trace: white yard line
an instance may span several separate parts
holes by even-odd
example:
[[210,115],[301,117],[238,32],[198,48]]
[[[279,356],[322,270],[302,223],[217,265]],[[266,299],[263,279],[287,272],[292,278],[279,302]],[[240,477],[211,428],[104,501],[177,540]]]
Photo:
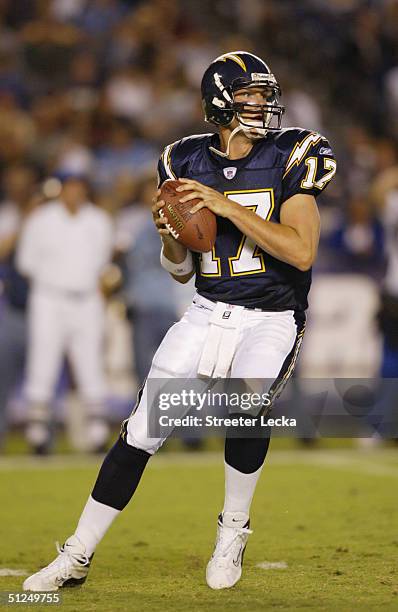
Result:
[[[280,455],[276,456],[274,462],[270,456],[270,463],[277,465],[296,463],[317,467],[335,469],[358,472],[370,475],[379,476],[389,476],[394,478],[398,478],[398,452],[390,449],[366,452],[354,449],[350,451],[315,450],[303,452],[299,454],[289,456],[289,452],[280,451]],[[393,459],[397,465],[388,465],[384,462]]]
[[[279,450],[271,451],[266,461],[272,466],[295,465],[306,465],[317,468],[345,470],[366,474],[373,476],[398,478],[398,451],[391,449],[382,449],[367,451],[353,449],[335,450],[299,450]],[[12,456],[0,458],[0,472],[11,472],[17,470],[29,471],[33,470],[88,469],[99,467],[102,461],[100,457],[93,457],[82,455],[57,455],[47,458],[37,458],[26,456]],[[150,461],[150,469],[163,469],[172,466],[184,465],[199,466],[223,466],[223,455],[221,451],[208,451],[195,454],[178,452],[163,453],[156,456]],[[386,462],[396,462],[396,465],[392,465]]]
[[22,569],[1,568],[0,568],[0,577],[19,576],[24,576],[28,575],[29,571]]
[[280,569],[286,569],[288,568],[288,564],[284,561],[274,562],[263,561],[255,565],[255,567],[261,569],[265,570]]

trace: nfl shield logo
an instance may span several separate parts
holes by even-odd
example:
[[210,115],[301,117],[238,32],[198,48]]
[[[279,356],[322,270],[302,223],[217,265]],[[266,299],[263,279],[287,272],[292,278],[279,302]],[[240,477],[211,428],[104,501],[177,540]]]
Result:
[[235,167],[226,167],[228,168],[224,168],[223,172],[225,177],[229,180],[233,179],[235,177],[237,170],[237,168]]

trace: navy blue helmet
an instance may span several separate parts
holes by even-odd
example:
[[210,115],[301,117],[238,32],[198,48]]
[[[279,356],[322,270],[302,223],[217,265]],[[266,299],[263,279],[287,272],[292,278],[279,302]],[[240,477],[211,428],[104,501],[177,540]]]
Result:
[[[244,130],[256,128],[258,132],[265,134],[269,130],[279,130],[284,107],[278,103],[281,89],[275,77],[266,63],[254,54],[242,51],[224,53],[213,61],[204,74],[201,85],[202,100],[206,121],[222,126],[228,126],[236,117]],[[238,102],[234,101],[234,95],[237,90],[249,87],[265,87],[267,94],[266,102],[262,104],[255,104],[247,102]],[[276,116],[276,125],[271,125],[272,118]]]

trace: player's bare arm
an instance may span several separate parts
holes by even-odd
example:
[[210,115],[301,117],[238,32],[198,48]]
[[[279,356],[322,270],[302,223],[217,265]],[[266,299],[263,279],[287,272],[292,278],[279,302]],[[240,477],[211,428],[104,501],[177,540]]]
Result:
[[[166,216],[160,216],[159,211],[165,204],[164,200],[159,200],[160,190],[157,190],[152,209],[153,219],[163,244],[163,253],[167,259],[176,264],[182,263],[185,259],[187,255],[187,248],[176,240],[171,234],[165,225],[169,222]],[[171,275],[177,282],[184,284],[190,280],[194,274],[194,270],[188,274],[180,276],[172,274]]]
[[232,221],[241,232],[253,240],[265,251],[278,259],[287,263],[302,271],[308,270],[312,265],[316,257],[320,232],[320,218],[314,196],[303,194],[297,194],[285,201],[281,208],[280,223],[263,220],[253,211],[240,205],[211,188],[189,179],[179,179],[184,184],[177,189],[182,192],[190,190],[188,194],[180,198],[183,202],[198,198],[203,201],[192,208],[192,214],[205,206],[216,214]]

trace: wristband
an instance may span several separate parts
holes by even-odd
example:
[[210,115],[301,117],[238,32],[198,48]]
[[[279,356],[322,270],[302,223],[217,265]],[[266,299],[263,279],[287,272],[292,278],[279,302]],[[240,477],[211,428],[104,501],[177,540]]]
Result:
[[163,268],[170,273],[177,276],[181,276],[186,275],[192,272],[194,268],[192,254],[188,249],[187,254],[185,259],[180,263],[175,263],[169,260],[164,254],[162,245],[160,257],[160,261]]

